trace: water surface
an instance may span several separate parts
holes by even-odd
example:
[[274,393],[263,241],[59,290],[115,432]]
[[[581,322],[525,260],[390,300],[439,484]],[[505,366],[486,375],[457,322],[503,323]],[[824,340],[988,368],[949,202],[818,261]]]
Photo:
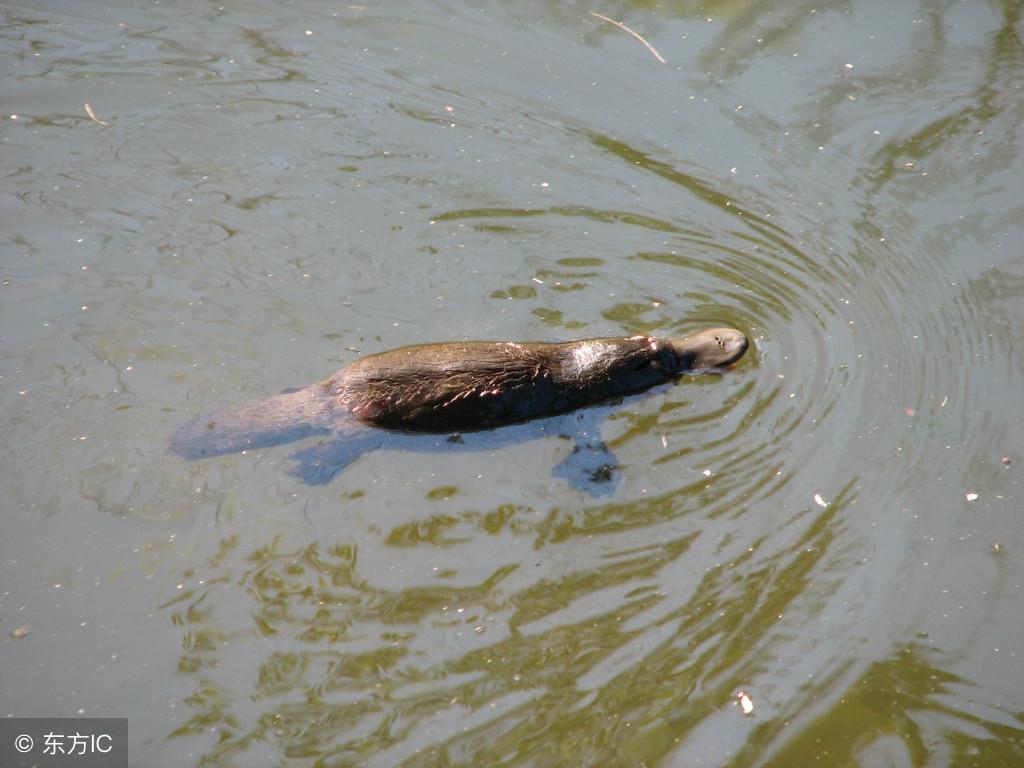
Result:
[[[134,766],[536,765],[1019,765],[1024,763],[1024,542],[1020,522],[1024,457],[1024,304],[1024,47],[1021,3],[473,3],[82,3],[8,3],[2,10],[0,395],[3,399],[0,708],[3,715],[129,715]],[[591,495],[555,471],[573,451],[559,430],[486,436],[470,450],[375,450],[323,483],[293,471],[323,438],[186,463],[166,453],[168,435],[195,415],[320,379],[364,353],[443,339],[559,339],[622,334],[673,335],[712,323],[744,328],[755,347],[729,375],[695,377],[600,411],[599,432],[617,460],[613,492]],[[663,65],[636,39],[589,12],[623,21],[660,51]]]

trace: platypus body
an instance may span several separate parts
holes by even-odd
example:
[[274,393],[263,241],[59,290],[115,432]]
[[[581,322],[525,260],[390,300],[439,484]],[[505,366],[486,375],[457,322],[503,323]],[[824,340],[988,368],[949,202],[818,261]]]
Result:
[[732,329],[713,329],[674,340],[662,340],[641,336],[625,338],[601,338],[559,343],[463,342],[409,346],[361,358],[324,382],[325,394],[362,422],[375,426],[412,431],[445,432],[485,429],[560,413],[616,396],[643,390],[684,372],[723,366],[739,359],[748,347],[745,335]]
[[445,433],[483,430],[565,412],[617,396],[638,392],[688,372],[719,369],[738,361],[748,349],[747,336],[735,329],[711,328],[673,339],[658,339],[644,336],[590,339],[563,343],[459,342],[408,346],[360,358],[324,381],[260,401],[250,402],[196,419],[181,427],[171,438],[171,452],[186,458],[198,458],[289,442],[311,434],[337,433],[343,437],[354,427],[362,426],[407,432]]

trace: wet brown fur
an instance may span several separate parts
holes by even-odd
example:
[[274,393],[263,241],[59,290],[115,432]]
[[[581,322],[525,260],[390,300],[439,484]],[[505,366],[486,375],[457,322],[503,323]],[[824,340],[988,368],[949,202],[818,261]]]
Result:
[[[470,342],[406,347],[360,359],[344,369],[331,380],[331,392],[354,417],[374,425],[394,428],[433,431],[478,429],[558,413],[583,404],[648,386],[665,378],[664,373],[641,374],[635,382],[615,379],[623,373],[658,361],[646,336],[633,339],[598,339],[558,344]],[[572,350],[588,343],[605,351],[583,370],[573,364]]]

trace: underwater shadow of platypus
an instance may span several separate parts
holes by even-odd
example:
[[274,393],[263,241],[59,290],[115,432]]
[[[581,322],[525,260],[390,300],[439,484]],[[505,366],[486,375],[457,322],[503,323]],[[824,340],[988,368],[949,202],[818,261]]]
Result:
[[[731,328],[710,328],[676,338],[658,339],[645,336],[588,339],[561,343],[459,342],[408,346],[360,358],[324,381],[196,418],[179,428],[170,439],[170,452],[186,459],[196,459],[287,443],[312,435],[332,435],[337,439],[294,452],[291,457],[298,464],[290,473],[307,484],[322,484],[363,454],[396,440],[395,446],[410,450],[482,450],[564,431],[565,419],[554,423],[550,418],[618,397],[638,393],[686,373],[720,370],[742,358],[749,345],[746,334]],[[615,458],[600,440],[597,420],[583,412],[570,421],[576,448],[554,473],[596,496],[612,492],[616,484]],[[517,430],[495,429],[531,421]]]

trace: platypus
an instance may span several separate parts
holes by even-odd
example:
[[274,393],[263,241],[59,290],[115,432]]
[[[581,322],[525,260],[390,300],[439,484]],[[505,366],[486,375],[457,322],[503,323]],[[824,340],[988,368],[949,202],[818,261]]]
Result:
[[419,433],[456,433],[485,430],[537,418],[552,416],[615,397],[641,391],[685,373],[725,368],[740,359],[750,345],[745,334],[732,328],[710,328],[676,338],[661,339],[644,336],[599,338],[553,343],[531,342],[453,342],[408,346],[360,358],[325,380],[263,400],[249,402],[194,419],[174,432],[169,449],[179,456],[192,459],[289,442],[311,434],[345,434],[360,426]]

